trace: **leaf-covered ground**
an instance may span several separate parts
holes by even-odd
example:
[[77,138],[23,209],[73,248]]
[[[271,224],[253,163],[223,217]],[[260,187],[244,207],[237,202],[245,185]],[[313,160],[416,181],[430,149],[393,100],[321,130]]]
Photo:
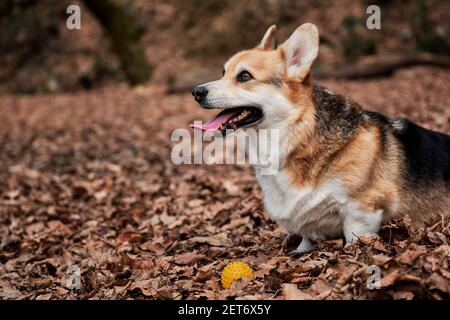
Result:
[[[2,96],[0,103],[0,299],[222,299],[226,298],[307,299],[446,299],[450,298],[449,245],[449,221],[440,221],[421,230],[411,230],[407,217],[382,228],[380,240],[363,238],[354,246],[343,248],[342,239],[318,243],[319,250],[302,256],[289,256],[279,249],[287,233],[271,220],[261,204],[261,193],[250,168],[237,166],[173,165],[170,159],[170,133],[176,128],[186,128],[191,121],[211,116],[194,104],[190,95],[166,95],[163,88],[151,87],[131,89],[114,85],[98,91],[38,96]],[[431,68],[418,68],[399,72],[392,78],[367,81],[325,82],[333,91],[346,94],[369,109],[381,110],[391,115],[405,115],[431,128],[450,133],[450,72]],[[227,291],[220,287],[220,273],[226,264],[234,260],[246,261],[254,271],[253,279],[236,281]],[[78,266],[81,272],[81,289],[72,291],[67,288],[69,266]],[[380,266],[382,278],[379,289],[369,290],[366,285],[371,265]],[[299,239],[291,239],[287,251],[295,246]]]

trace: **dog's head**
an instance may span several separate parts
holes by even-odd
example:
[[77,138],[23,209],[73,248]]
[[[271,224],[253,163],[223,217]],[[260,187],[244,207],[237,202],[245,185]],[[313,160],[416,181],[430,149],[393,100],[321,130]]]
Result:
[[220,130],[224,133],[226,129],[234,129],[252,126],[256,128],[276,128],[279,123],[290,119],[294,119],[303,111],[304,103],[310,94],[311,84],[310,74],[312,65],[318,55],[319,41],[319,34],[315,25],[308,23],[301,25],[280,47],[275,48],[275,39],[276,27],[272,26],[267,30],[261,42],[256,48],[240,52],[235,55],[225,63],[222,78],[218,80],[199,85],[192,90],[195,100],[204,108],[222,110],[216,117],[206,123],[196,127],[205,131],[213,131]]

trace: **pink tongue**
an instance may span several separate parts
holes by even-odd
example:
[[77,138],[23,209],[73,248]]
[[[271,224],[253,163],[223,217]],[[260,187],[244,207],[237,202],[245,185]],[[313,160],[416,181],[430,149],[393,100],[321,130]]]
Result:
[[220,125],[226,123],[231,117],[237,113],[238,112],[229,112],[215,117],[209,121],[203,124],[199,125],[195,124],[191,124],[190,127],[200,129],[204,131],[215,131],[219,129]]

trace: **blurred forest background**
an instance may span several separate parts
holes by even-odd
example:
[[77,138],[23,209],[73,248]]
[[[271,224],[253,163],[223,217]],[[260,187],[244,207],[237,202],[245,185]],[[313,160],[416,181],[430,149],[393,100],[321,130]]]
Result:
[[[247,166],[203,165],[174,165],[170,157],[174,143],[169,140],[174,129],[187,128],[194,120],[206,120],[216,112],[198,107],[189,90],[195,85],[220,77],[223,64],[230,55],[242,49],[255,47],[270,24],[278,24],[278,42],[284,41],[302,22],[314,22],[320,30],[320,50],[313,77],[337,94],[343,94],[370,110],[380,111],[392,117],[405,116],[428,128],[450,133],[450,1],[432,0],[339,0],[335,1],[277,0],[78,0],[0,0],[0,299],[424,299],[450,299],[450,221],[444,221],[413,231],[407,217],[383,226],[380,239],[362,239],[355,245],[344,248],[342,239],[318,242],[318,250],[299,257],[286,255],[299,244],[297,238],[283,251],[281,246],[287,231],[272,221],[263,206],[261,192],[251,169]],[[221,286],[220,275],[225,265],[237,259],[248,263],[254,271],[253,279],[237,281],[226,291]],[[69,30],[66,26],[68,4],[78,4],[81,8],[81,30]],[[381,7],[381,30],[366,29],[367,7],[370,3]],[[369,264],[381,267],[382,278],[379,290],[369,290],[366,285]],[[71,287],[70,270],[78,270],[79,288]]]
[[[328,70],[354,63],[372,56],[385,56],[427,52],[444,55],[450,55],[450,2],[437,0],[351,1],[311,1],[265,0],[242,1],[234,0],[183,1],[177,0],[111,0],[93,1],[37,0],[4,0],[0,5],[0,28],[2,36],[0,40],[0,92],[27,93],[43,93],[92,89],[113,82],[128,81],[133,84],[149,81],[182,89],[195,79],[218,76],[225,59],[238,50],[255,46],[268,26],[274,23],[278,25],[278,38],[281,42],[300,24],[307,21],[315,23],[319,28],[321,35],[320,57],[315,70]],[[366,25],[366,7],[371,4],[378,4],[382,9],[382,30],[367,30]],[[68,30],[65,24],[67,6],[73,3],[81,6],[81,30]],[[137,48],[125,49],[136,44]]]

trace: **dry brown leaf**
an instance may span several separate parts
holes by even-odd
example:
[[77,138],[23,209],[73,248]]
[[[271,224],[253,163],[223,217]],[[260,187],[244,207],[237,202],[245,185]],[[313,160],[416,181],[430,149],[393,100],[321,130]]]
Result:
[[41,294],[36,297],[36,300],[50,300],[52,297],[53,296],[52,293],[48,293],[44,294]]
[[308,290],[310,292],[318,299],[323,299],[328,296],[328,294],[332,291],[333,287],[325,278],[319,277],[317,279]]
[[404,252],[399,256],[395,259],[399,262],[402,263],[409,265],[412,265],[418,257],[419,257],[427,252],[426,248],[423,246],[415,246],[411,249],[409,249]]
[[170,287],[164,287],[157,289],[155,297],[157,299],[167,300],[171,300],[173,299],[173,295],[171,291]]
[[159,216],[159,220],[165,225],[168,226],[175,222],[178,219],[176,218],[178,217],[169,215],[165,212]]
[[359,236],[358,239],[361,242],[366,245],[370,245],[374,243],[376,241],[376,237]]
[[375,242],[374,240],[373,246],[375,249],[380,251],[387,252],[387,250],[382,242],[378,239],[377,238]]
[[189,265],[194,264],[203,260],[206,259],[205,255],[201,254],[189,253],[185,253],[177,256],[175,258],[174,262],[179,265]]
[[207,283],[207,287],[208,287],[212,290],[216,292],[219,292],[223,290],[221,283],[221,282],[218,278],[212,277],[211,279],[207,280],[206,285]]
[[441,254],[447,257],[450,257],[450,245],[446,244],[444,244],[433,250],[434,253]]
[[60,221],[58,220],[52,220],[47,222],[47,225],[51,231],[57,234],[62,234],[60,235],[68,236],[72,234],[72,230]]
[[399,279],[403,281],[407,281],[412,282],[419,283],[423,280],[422,279],[421,277],[410,274],[403,274]]
[[164,244],[162,244],[158,242],[148,241],[144,243],[143,243],[140,245],[139,246],[140,249],[146,251],[151,251],[158,255],[163,255],[166,251],[163,245]]
[[427,235],[428,238],[432,243],[437,244],[444,244],[448,242],[447,238],[443,233],[439,232],[428,232]]
[[232,196],[236,196],[240,195],[240,190],[239,188],[233,181],[229,180],[224,180],[223,182],[223,186],[226,190],[227,194],[231,195]]
[[142,236],[139,232],[131,231],[126,231],[117,237],[116,242],[119,244],[121,244],[125,242],[131,242],[139,240]]
[[0,293],[0,297],[7,300],[12,299],[17,299],[23,295],[20,291],[15,288],[9,281],[0,279],[0,289],[1,287]]
[[227,233],[223,232],[223,233],[218,234],[207,237],[194,237],[189,239],[188,242],[191,243],[199,243],[201,244],[206,243],[212,246],[221,247],[229,247],[233,246],[231,241],[228,237]]
[[232,282],[229,289],[228,289],[230,296],[240,296],[244,294],[245,293],[245,289],[250,282],[251,280],[247,277],[243,277],[241,278],[236,280]]
[[414,298],[414,294],[412,292],[406,291],[398,291],[393,293],[393,299],[396,300],[412,300]]
[[36,234],[44,230],[45,226],[43,222],[37,222],[32,224],[28,226],[27,226],[25,230],[28,236],[28,237],[32,237]]
[[313,298],[308,294],[299,290],[296,284],[288,283],[283,283],[282,288],[283,296],[285,300],[312,300]]
[[259,265],[258,266],[258,271],[257,269],[254,273],[255,278],[260,278],[264,277],[264,276],[269,274],[270,270],[271,270],[275,267],[273,265],[269,265],[269,264],[264,263]]
[[203,283],[210,279],[213,275],[213,264],[209,264],[198,269],[198,270],[194,278],[194,281],[197,282],[203,282]]
[[149,297],[153,297],[157,292],[157,283],[155,280],[151,279],[148,279],[144,280],[136,280],[134,284],[133,282],[130,286],[129,289],[131,291],[138,289],[142,292],[142,294]]
[[429,286],[430,284],[430,289],[437,289],[445,293],[450,294],[450,281],[446,279],[440,275],[436,273],[434,273],[429,277],[427,278],[426,282]]
[[450,273],[449,271],[444,269],[440,269],[440,273],[443,274],[441,275],[450,280]]
[[270,270],[268,274],[264,276],[264,284],[265,288],[272,290],[278,290],[281,286],[283,282],[283,280],[280,276],[279,272],[277,270],[273,269],[271,270]]
[[250,228],[252,228],[252,226],[250,223],[251,220],[249,216],[248,216],[241,218],[237,219],[233,219],[230,223],[227,224],[222,227],[223,230],[233,230],[241,226],[246,226]]
[[375,265],[381,266],[385,264],[391,260],[391,258],[383,254],[372,255],[372,260]]
[[381,277],[380,286],[381,288],[385,288],[390,286],[392,285],[400,278],[401,274],[399,269],[395,269],[395,270],[389,273],[388,275],[384,276]]

